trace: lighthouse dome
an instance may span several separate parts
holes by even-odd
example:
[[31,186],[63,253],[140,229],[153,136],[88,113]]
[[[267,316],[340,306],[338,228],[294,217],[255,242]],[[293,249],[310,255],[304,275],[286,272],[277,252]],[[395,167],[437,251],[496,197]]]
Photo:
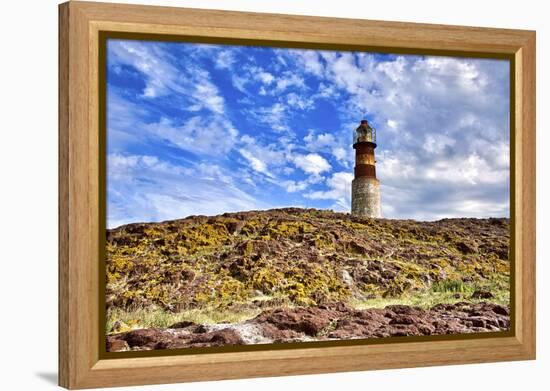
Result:
[[376,129],[370,125],[367,120],[362,120],[360,124],[354,132],[353,144],[361,143],[366,142],[376,144]]

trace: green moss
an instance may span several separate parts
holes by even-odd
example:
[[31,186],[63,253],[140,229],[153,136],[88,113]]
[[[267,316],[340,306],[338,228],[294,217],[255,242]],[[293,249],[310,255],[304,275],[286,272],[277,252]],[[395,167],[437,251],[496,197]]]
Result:
[[280,290],[282,286],[281,284],[284,278],[284,274],[277,270],[272,267],[265,267],[261,268],[257,268],[252,275],[250,284],[251,284],[252,289],[261,291],[263,293],[269,293]]
[[203,285],[194,296],[194,303],[203,306],[214,303],[222,307],[230,305],[237,301],[241,301],[250,296],[250,291],[242,282],[230,277],[222,277],[221,279],[217,280],[210,279],[206,282]]
[[296,239],[300,235],[314,231],[314,226],[307,222],[303,221],[284,221],[280,222],[270,222],[267,226],[267,234],[269,237],[277,239],[282,237],[292,239]]
[[285,275],[286,284],[282,286],[282,291],[293,301],[302,305],[307,302],[311,304],[315,303],[319,304],[326,301],[345,300],[349,298],[351,294],[350,290],[343,282],[336,272],[332,267],[323,267],[320,265],[303,264],[300,268],[297,267],[286,270]]
[[255,237],[257,234],[259,230],[263,228],[265,224],[260,221],[261,220],[255,219],[251,219],[246,222],[246,223],[242,228],[240,231],[240,235],[242,236],[249,237]]
[[313,243],[317,249],[333,249],[334,247],[334,240],[333,236],[329,233],[325,232],[320,232],[318,231],[315,235],[313,241]]
[[191,254],[206,247],[216,246],[230,241],[230,235],[225,225],[221,223],[217,223],[213,224],[204,224],[192,227],[183,231],[179,232],[179,238],[182,246],[188,249],[189,254]]

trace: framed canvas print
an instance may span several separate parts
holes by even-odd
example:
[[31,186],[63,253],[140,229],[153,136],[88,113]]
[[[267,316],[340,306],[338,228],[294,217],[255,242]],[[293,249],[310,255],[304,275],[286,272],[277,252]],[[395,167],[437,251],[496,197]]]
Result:
[[512,360],[535,359],[535,32],[527,31],[81,2],[60,4],[60,384],[67,389]]

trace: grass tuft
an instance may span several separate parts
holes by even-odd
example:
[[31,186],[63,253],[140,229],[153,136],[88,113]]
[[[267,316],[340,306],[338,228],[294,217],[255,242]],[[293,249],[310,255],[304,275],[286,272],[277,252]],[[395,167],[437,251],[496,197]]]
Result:
[[461,280],[446,280],[444,281],[439,281],[432,284],[431,290],[434,292],[449,293],[447,292],[458,293],[462,293],[467,292],[468,288],[465,283]]
[[118,321],[133,325],[133,328],[149,328],[153,327],[160,328],[166,328],[177,322],[188,321],[198,324],[239,323],[256,317],[262,310],[256,309],[245,310],[241,309],[237,311],[217,308],[199,309],[188,310],[177,313],[171,313],[157,307],[149,307],[140,309],[130,310],[126,310],[115,308],[108,310],[107,315],[106,333],[112,333],[114,323]]

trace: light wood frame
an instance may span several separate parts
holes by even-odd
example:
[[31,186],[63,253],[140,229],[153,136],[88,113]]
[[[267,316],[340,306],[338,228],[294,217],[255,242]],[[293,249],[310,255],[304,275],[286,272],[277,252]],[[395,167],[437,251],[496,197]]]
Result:
[[[282,15],[82,2],[70,2],[59,5],[59,341],[59,385],[72,389],[83,388],[318,373],[530,359],[535,359],[535,32],[531,31]],[[424,53],[461,52],[508,56],[513,63],[511,93],[515,109],[511,114],[514,177],[511,183],[515,246],[512,259],[515,278],[512,286],[515,302],[513,308],[514,328],[508,337],[295,349],[185,355],[177,356],[101,359],[98,347],[100,342],[98,298],[99,287],[98,258],[100,254],[99,219],[100,164],[98,134],[100,117],[98,101],[98,36],[101,31],[107,31],[250,40],[261,42],[283,42],[289,45],[338,45],[389,49],[395,52],[415,50]]]

